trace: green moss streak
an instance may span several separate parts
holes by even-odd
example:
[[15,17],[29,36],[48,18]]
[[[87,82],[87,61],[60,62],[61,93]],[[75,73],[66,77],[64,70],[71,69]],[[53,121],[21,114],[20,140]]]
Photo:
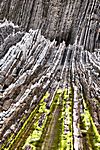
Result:
[[[70,150],[68,149],[72,150],[73,148],[73,139],[72,124],[72,93],[70,89],[69,88],[67,92],[67,89],[64,90],[63,100],[63,104],[62,119],[63,119],[62,126],[62,130],[61,143],[59,149],[60,150]],[[65,119],[66,121],[67,125],[67,129],[65,126]],[[68,91],[68,95],[67,93]]]
[[[1,150],[3,149],[8,150],[10,148],[5,148],[9,143],[11,146],[13,139],[14,141],[15,135],[16,134],[12,133],[3,144],[1,148]],[[22,115],[24,116],[22,117],[20,122],[22,122],[26,119],[26,115]]]
[[5,141],[0,150],[7,150],[9,149],[4,147],[9,143],[11,143],[11,141],[12,141],[14,137],[14,133],[12,133],[10,137]]
[[16,136],[14,140],[13,140],[8,148],[8,150],[14,150],[15,148],[19,150],[23,148],[20,148],[24,145],[26,137],[31,134],[29,133],[32,132],[34,128],[34,124],[36,123],[40,116],[42,112],[40,111],[41,112],[38,111],[40,107],[42,109],[40,105],[42,105],[40,104],[44,102],[42,101],[50,95],[47,93],[46,94],[42,99],[40,102],[40,103],[33,111],[25,122],[24,124]]
[[84,114],[81,115],[83,119],[82,118],[83,128],[82,133],[85,133],[86,135],[86,137],[88,141],[88,143],[90,150],[94,149],[95,150],[99,150],[100,148],[100,136],[95,125],[93,121],[93,118],[92,118],[89,110],[86,103],[85,104],[85,100],[83,100],[83,104],[85,109],[84,110]]
[[56,149],[54,150],[58,149],[59,145],[60,138],[61,132],[61,126],[62,128],[61,124],[62,120],[61,119],[62,101],[61,97],[63,92],[60,88],[56,93],[50,108],[50,112],[47,117],[47,118],[43,131],[42,135],[40,139],[37,143],[36,146],[36,150],[46,150],[44,149],[48,150],[52,150]]
[[41,127],[40,128],[38,124],[39,124],[38,120],[34,125],[34,129],[35,129],[30,135],[27,139],[24,146],[23,145],[23,149],[24,149],[26,145],[30,145],[32,148],[34,150],[36,149],[36,146],[35,146],[38,140],[40,140],[41,134],[42,136],[43,129],[45,126],[47,118],[47,116],[50,111],[46,109],[46,102],[43,101],[49,97],[49,94],[48,91],[41,101],[40,106],[39,104],[40,107],[38,111],[38,113],[44,114],[45,112],[45,118]]

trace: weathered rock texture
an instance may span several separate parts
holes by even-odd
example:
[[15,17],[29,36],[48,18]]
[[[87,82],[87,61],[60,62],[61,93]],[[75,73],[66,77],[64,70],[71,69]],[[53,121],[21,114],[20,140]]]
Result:
[[[66,0],[16,0],[1,0],[0,3],[0,19],[6,18],[7,19],[12,21],[16,24],[19,25],[24,29],[28,31],[31,27],[33,29],[42,28],[42,34],[51,39],[55,39],[59,42],[65,40],[67,44],[75,42],[76,38],[81,37],[80,41],[79,39],[80,44],[84,44],[84,45],[87,49],[91,49],[93,50],[95,42],[96,42],[99,27],[100,17],[100,4],[99,0]],[[86,42],[87,39],[87,44]]]
[[[11,0],[13,1],[2,0],[0,3],[0,19],[2,19],[0,25],[0,149],[3,150],[7,148],[9,150],[19,150],[23,149],[28,150],[34,149],[41,150],[92,150],[100,150],[100,15],[100,1],[96,0],[72,1],[73,0],[68,1],[62,0],[54,1],[44,0],[40,1],[36,0],[32,1],[32,0],[27,1],[23,0]],[[12,23],[4,19],[5,18],[12,21],[16,24],[16,26]]]

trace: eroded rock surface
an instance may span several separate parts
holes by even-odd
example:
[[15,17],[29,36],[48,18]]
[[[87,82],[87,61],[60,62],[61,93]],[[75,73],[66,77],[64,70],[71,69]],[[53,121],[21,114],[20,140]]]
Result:
[[59,43],[64,40],[66,41],[67,45],[70,43],[74,43],[76,39],[76,37],[78,38],[79,37],[80,39],[79,43],[83,44],[84,43],[87,48],[93,50],[97,38],[96,37],[98,32],[100,19],[100,4],[99,0],[90,0],[92,1],[86,0],[67,0],[69,1],[63,0],[20,0],[22,1],[16,0],[8,0],[10,1],[5,0],[1,0],[0,3],[0,19],[6,18],[21,26],[21,27],[27,31],[31,28],[33,29],[42,28],[42,34],[46,37],[52,39],[56,39]]
[[[8,147],[9,150],[20,149],[22,147],[26,149],[27,145],[24,146],[26,140],[33,133],[33,137],[35,131],[36,123],[37,121],[40,128],[42,127],[44,122],[46,122],[40,137],[38,140],[40,144],[37,144],[37,148],[42,149],[53,149],[58,148],[60,143],[60,147],[64,148],[63,141],[66,141],[65,148],[70,147],[72,148],[73,146],[78,149],[82,149],[85,147],[90,147],[89,142],[94,133],[94,138],[91,142],[91,148],[98,148],[98,144],[100,139],[99,133],[100,131],[100,127],[99,123],[100,119],[100,107],[99,109],[100,103],[100,49],[94,48],[94,52],[90,52],[83,48],[85,47],[76,43],[75,43],[66,47],[66,43],[63,41],[59,46],[55,40],[51,41],[45,38],[41,34],[41,30],[29,30],[29,32],[23,33],[18,31],[15,33],[16,26],[11,25],[12,29],[10,32],[5,38],[1,46],[6,44],[6,48],[9,45],[8,49],[1,51],[0,68],[0,137],[1,149]],[[0,26],[5,29],[10,28],[7,21]],[[48,91],[49,95],[42,100],[41,100]],[[7,41],[8,37],[10,37],[10,45]],[[59,127],[59,119],[62,118],[62,119]],[[55,144],[56,139],[56,137],[59,142]],[[15,41],[15,39],[16,33],[18,37]],[[84,141],[90,136],[86,143]],[[61,136],[61,140],[57,137]],[[48,140],[47,134],[50,138]],[[44,131],[46,127],[47,131]],[[43,135],[44,139],[41,139]],[[73,138],[74,140],[74,146],[73,143]],[[70,132],[71,138],[69,135]],[[61,131],[59,134],[59,130]],[[68,142],[70,139],[70,143]],[[31,144],[29,147],[33,145]]]
[[[0,149],[3,150],[7,148],[9,150],[33,149],[42,150],[56,150],[60,149],[73,150],[91,150],[89,149],[99,150],[100,146],[100,12],[100,1],[96,0],[85,0],[81,1],[77,0],[64,1],[58,0],[53,1],[45,0],[40,1],[36,0],[15,0],[1,0],[0,3],[0,78]],[[5,18],[14,22],[17,25],[15,25],[9,21],[5,20]]]

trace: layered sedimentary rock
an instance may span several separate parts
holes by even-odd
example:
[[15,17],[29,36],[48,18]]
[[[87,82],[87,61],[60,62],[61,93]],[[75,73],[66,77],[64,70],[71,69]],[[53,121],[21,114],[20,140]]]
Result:
[[[46,37],[51,39],[51,40],[55,39],[59,42],[58,43],[64,40],[65,40],[68,46],[69,43],[73,43],[75,42],[77,35],[78,37],[82,36],[79,42],[89,49],[93,50],[95,42],[96,42],[96,38],[100,24],[99,26],[100,18],[100,4],[99,0],[66,0],[16,0],[1,0],[0,3],[0,19],[4,19],[5,18],[12,21],[16,24],[21,26],[24,30],[28,31],[31,27],[33,29],[42,28],[42,34]],[[87,39],[87,44],[86,42]]]
[[[10,23],[6,21],[0,25],[0,29],[2,30],[2,35],[6,32],[5,38],[3,38],[1,46],[0,69],[0,137],[1,149],[9,148],[9,150],[20,149],[41,149],[46,150],[53,149],[51,150],[60,149],[73,149],[73,147],[76,149],[99,149],[100,135],[100,127],[99,123],[100,119],[100,61],[100,49],[95,49],[95,51],[91,52],[84,50],[84,46],[81,46],[77,44],[69,45],[67,48],[64,41],[58,45],[54,39],[52,42],[41,35],[41,30],[32,30],[32,29],[25,33],[19,32],[19,28]],[[5,45],[6,49],[2,46]]]
[[[73,0],[67,1],[62,0],[54,1],[44,0],[40,1],[36,0],[27,1],[21,0],[11,0],[7,1],[2,0],[0,3],[0,78],[0,150],[19,150],[23,149],[28,150],[74,150],[99,150],[100,148],[100,15],[100,3],[98,0],[84,1]],[[14,22],[17,25],[15,25],[9,21],[5,20],[5,18]]]

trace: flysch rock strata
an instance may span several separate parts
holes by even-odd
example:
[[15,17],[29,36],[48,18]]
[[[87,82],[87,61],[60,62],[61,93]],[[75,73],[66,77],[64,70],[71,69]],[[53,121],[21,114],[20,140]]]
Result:
[[[80,35],[76,39],[74,43],[67,46],[65,41],[62,41],[59,45],[55,39],[51,41],[45,38],[41,33],[41,29],[35,30],[31,29],[27,32],[21,30],[20,27],[16,26],[12,23],[6,20],[0,23],[0,92],[0,150],[12,150],[29,149],[27,150],[35,149],[42,150],[73,149],[77,150],[92,149],[99,150],[100,146],[100,77],[100,47],[95,47],[89,46],[94,49],[88,50],[85,46],[89,41],[90,36],[86,36],[89,32],[86,33],[87,28],[83,27],[82,31],[79,31]],[[88,37],[83,40],[83,35]]]

